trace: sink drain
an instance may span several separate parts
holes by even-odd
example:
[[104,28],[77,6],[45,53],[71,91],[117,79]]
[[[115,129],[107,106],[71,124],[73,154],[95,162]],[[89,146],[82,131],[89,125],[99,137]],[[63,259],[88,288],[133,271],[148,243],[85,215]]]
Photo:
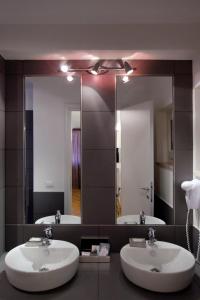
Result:
[[149,270],[152,272],[160,272],[160,270],[156,268],[153,268]]
[[39,270],[40,272],[44,272],[49,271],[49,269],[45,267],[41,267]]

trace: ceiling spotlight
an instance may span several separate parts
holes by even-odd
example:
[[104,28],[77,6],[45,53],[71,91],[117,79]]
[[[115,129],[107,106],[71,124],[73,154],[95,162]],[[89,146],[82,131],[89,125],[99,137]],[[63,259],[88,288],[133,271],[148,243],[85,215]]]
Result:
[[100,63],[98,62],[91,68],[90,72],[94,75],[98,75],[100,66]]
[[69,66],[65,63],[66,64],[62,64],[60,67],[60,70],[65,73],[68,72],[69,68]]
[[127,75],[131,75],[129,74],[133,73],[133,69],[127,61],[125,61],[124,64],[124,68]]
[[74,78],[72,75],[68,75],[67,78],[68,81],[71,82],[75,79]]
[[123,83],[125,83],[129,82],[129,77],[126,75],[124,75],[122,79]]

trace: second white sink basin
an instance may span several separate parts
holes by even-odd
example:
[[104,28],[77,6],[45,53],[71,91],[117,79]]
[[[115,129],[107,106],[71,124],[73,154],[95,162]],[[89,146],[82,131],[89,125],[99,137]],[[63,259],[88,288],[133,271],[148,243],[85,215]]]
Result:
[[77,271],[79,262],[79,251],[76,246],[68,242],[56,240],[52,240],[50,246],[28,246],[25,244],[19,246],[9,251],[5,258],[5,269],[8,280],[12,285],[22,290],[34,292],[49,290],[62,285],[70,280],[74,276]]
[[135,284],[149,290],[159,292],[175,292],[186,288],[191,282],[193,277],[195,264],[194,256],[187,250],[177,245],[165,242],[157,241],[153,247],[148,245],[147,248],[142,248],[130,247],[129,245],[125,245],[121,250],[120,254],[122,270],[128,279]]

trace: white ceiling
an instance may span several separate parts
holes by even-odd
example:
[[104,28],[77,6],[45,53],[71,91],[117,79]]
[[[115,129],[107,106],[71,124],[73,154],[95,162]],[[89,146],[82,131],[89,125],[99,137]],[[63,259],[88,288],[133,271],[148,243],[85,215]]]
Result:
[[112,24],[157,23],[195,23],[200,21],[200,4],[199,0],[122,0],[70,0],[4,0],[0,0],[0,23],[3,24]]
[[199,37],[200,27],[200,0],[194,0],[100,0],[75,0],[71,1],[65,0],[0,0],[0,53],[7,59],[74,59],[123,58],[121,57],[136,59],[191,59],[195,57],[200,50],[200,41]]

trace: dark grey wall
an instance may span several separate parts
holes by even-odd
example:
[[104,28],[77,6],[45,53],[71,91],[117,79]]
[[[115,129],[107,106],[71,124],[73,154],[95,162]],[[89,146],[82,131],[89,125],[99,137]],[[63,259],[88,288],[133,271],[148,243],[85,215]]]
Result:
[[43,217],[48,216],[55,215],[56,211],[60,209],[61,214],[64,214],[64,192],[33,192],[33,222],[31,223],[35,223],[36,220]]
[[191,180],[193,177],[193,122],[192,89],[192,67],[183,69],[180,62],[179,65],[179,69],[176,70],[176,74],[174,77],[174,182],[175,180],[174,189],[174,208],[175,224],[184,224],[186,221],[186,212],[187,210],[185,198],[185,194],[183,190],[181,190],[181,183],[186,180]]
[[82,201],[82,220],[83,224],[115,224],[115,75],[105,75],[101,76],[85,75],[82,76]]
[[[81,237],[86,236],[90,236],[109,237],[111,244],[111,251],[115,252],[119,252],[122,246],[128,243],[129,237],[147,237],[148,231],[149,226],[141,225],[74,225],[53,225],[53,238],[68,241],[73,243],[80,248],[81,241]],[[6,249],[9,250],[16,246],[25,242],[31,237],[42,237],[45,225],[25,225],[21,224],[19,225],[7,225],[6,228],[7,236],[9,237],[6,241]],[[155,226],[156,232],[156,237],[158,240],[170,242],[175,243],[186,248],[185,226],[169,225],[170,226],[160,225]],[[190,228],[190,233],[192,238],[192,225]]]
[[2,57],[0,55],[0,255],[4,252],[4,248],[5,218],[5,63]]
[[[115,96],[115,72],[108,73],[112,75],[96,76],[88,75],[83,71],[82,110],[82,142],[83,154],[82,161],[83,183],[83,199],[82,203],[83,223],[88,224],[114,224],[115,180],[115,146],[114,140],[115,130],[114,126]],[[6,68],[6,224],[6,235],[7,248],[12,247],[19,238],[26,238],[28,233],[33,234],[35,230],[39,232],[36,225],[27,226],[23,224],[25,220],[24,215],[24,176],[23,171],[24,155],[23,140],[24,124],[23,120],[24,104],[24,76],[58,75],[60,61],[6,61]],[[183,180],[192,178],[192,168],[193,164],[192,147],[192,61],[129,61],[136,69],[134,73],[137,76],[160,76],[164,75],[173,76],[174,92],[174,109],[175,127],[174,131],[175,159],[174,165],[175,169],[174,210],[174,224],[185,224],[186,206],[184,194],[180,188],[180,184]],[[112,228],[106,225],[90,227],[80,225],[73,231],[71,226],[66,225],[59,228],[57,237],[73,239],[73,237],[65,234],[72,230],[77,238],[83,233],[90,234],[90,228],[94,228],[100,234]],[[123,231],[119,225],[109,225],[113,228],[111,234],[124,243],[124,237],[130,235],[134,227],[124,226]],[[83,61],[70,61],[72,68],[88,67],[91,62]],[[173,229],[175,233],[177,227],[166,226],[159,230],[168,233]],[[166,237],[164,233],[161,239]],[[22,224],[17,226],[13,224]]]
[[173,224],[174,222],[174,212],[173,208],[169,206],[166,202],[161,199],[156,195],[154,195],[154,216],[163,220],[168,225]]
[[5,152],[6,156],[5,177],[6,205],[6,224],[17,224],[24,223],[25,219],[24,208],[24,174],[23,170],[24,158],[24,119],[23,121],[24,113],[24,77],[22,73],[22,69],[20,67],[22,63],[14,64],[10,70],[9,68],[9,64],[6,63],[6,91],[6,132],[6,139]]

